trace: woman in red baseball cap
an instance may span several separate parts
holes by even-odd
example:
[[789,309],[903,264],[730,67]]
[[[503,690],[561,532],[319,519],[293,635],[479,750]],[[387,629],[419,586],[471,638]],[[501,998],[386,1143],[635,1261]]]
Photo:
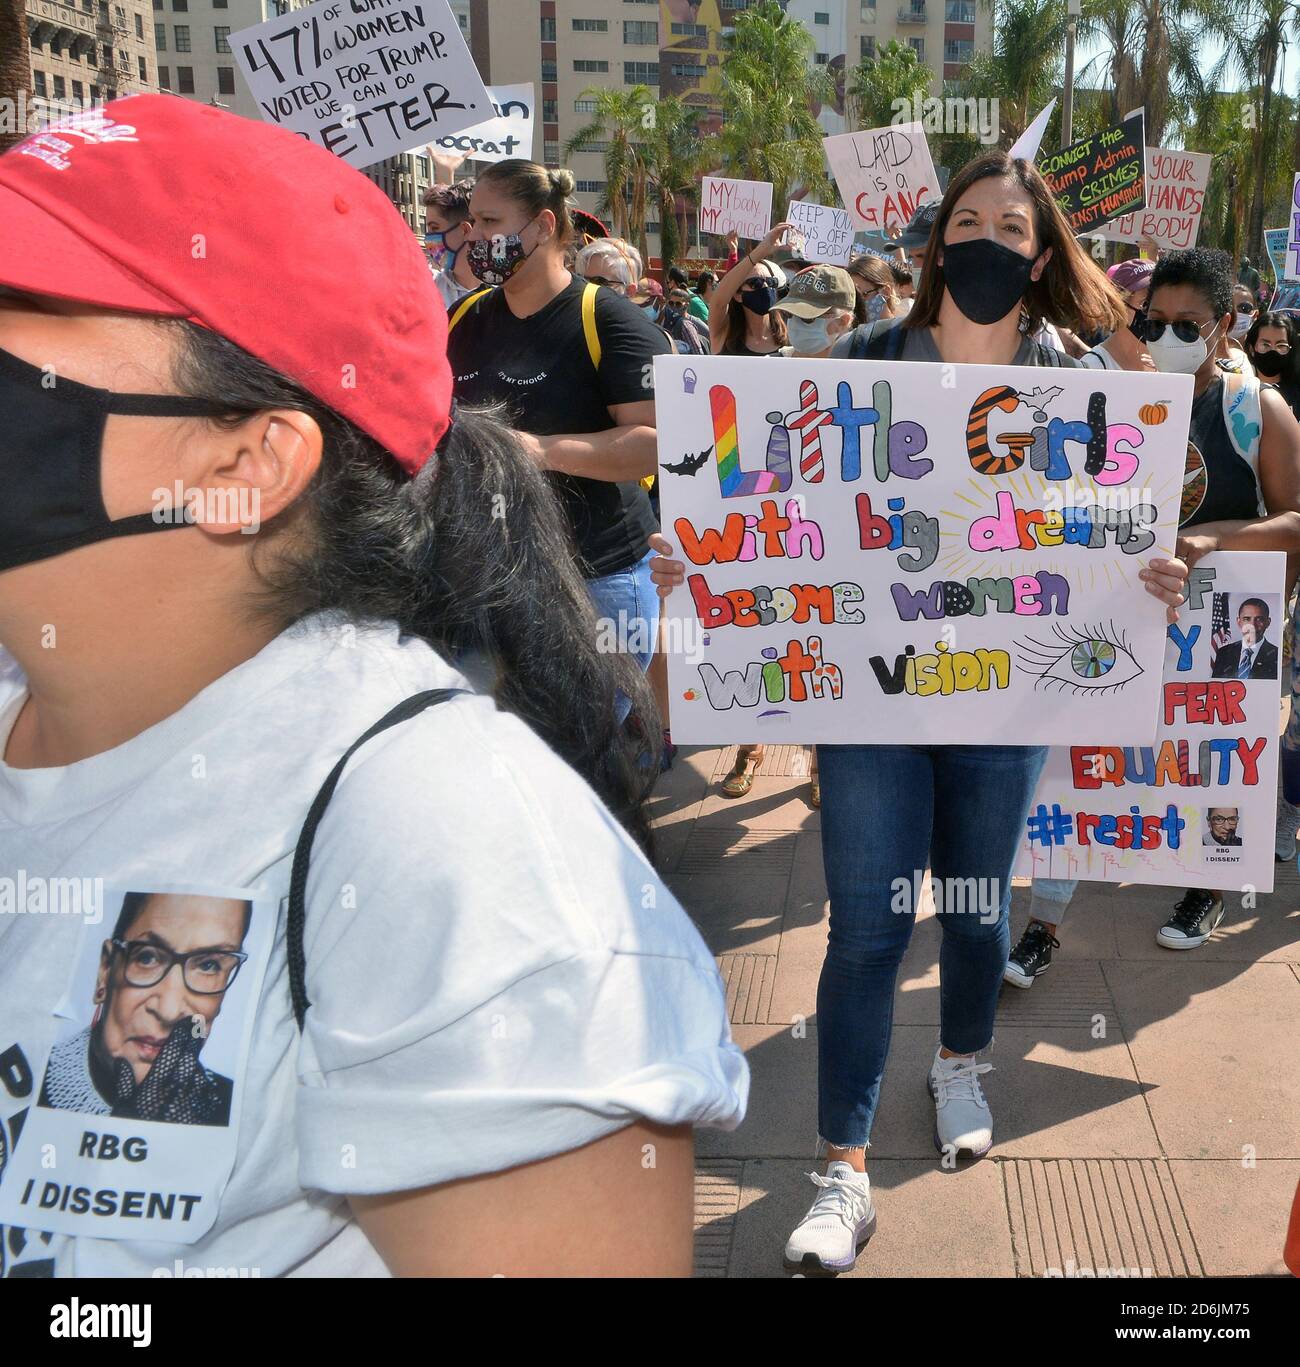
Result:
[[0,1133],[19,1142],[0,1148],[0,1269],[17,1274],[171,1276],[215,1266],[254,1274],[687,1274],[691,1260],[692,1125],[737,1125],[748,1085],[712,957],[629,833],[643,833],[638,766],[613,718],[617,690],[648,708],[636,669],[596,650],[594,618],[553,493],[508,430],[486,414],[451,411],[445,316],[416,241],[377,187],[339,160],[289,133],[183,100],[141,95],[47,129],[0,159],[0,479],[0,910],[0,957]]

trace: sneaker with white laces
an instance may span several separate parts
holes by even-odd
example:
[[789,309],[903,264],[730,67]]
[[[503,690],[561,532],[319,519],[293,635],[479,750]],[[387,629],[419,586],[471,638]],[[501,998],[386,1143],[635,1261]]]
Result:
[[992,1148],[993,1129],[991,1112],[980,1085],[979,1076],[994,1070],[990,1063],[977,1063],[974,1058],[958,1057],[944,1058],[937,1052],[927,1079],[927,1087],[936,1107],[934,1142],[940,1152],[969,1153],[971,1157],[982,1157]]
[[1198,948],[1206,942],[1225,916],[1223,898],[1217,893],[1196,889],[1189,889],[1183,899],[1176,904],[1174,915],[1157,931],[1156,940],[1160,946],[1171,949],[1182,950]]
[[855,1171],[848,1162],[834,1161],[829,1164],[826,1176],[815,1173],[807,1174],[819,1191],[811,1207],[789,1238],[784,1253],[784,1265],[788,1270],[841,1272],[851,1270],[858,1254],[875,1232],[876,1218],[867,1175]]

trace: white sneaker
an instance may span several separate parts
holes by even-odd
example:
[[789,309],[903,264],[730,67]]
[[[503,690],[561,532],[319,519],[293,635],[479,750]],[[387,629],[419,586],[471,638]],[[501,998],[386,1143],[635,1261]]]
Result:
[[875,1232],[876,1218],[867,1175],[856,1171],[845,1161],[830,1162],[826,1177],[813,1173],[807,1174],[820,1190],[809,1211],[793,1232],[785,1247],[784,1262],[787,1269],[802,1270],[848,1271],[853,1267],[858,1253]]
[[982,1157],[992,1147],[993,1129],[991,1112],[980,1085],[979,1076],[993,1070],[992,1065],[961,1057],[943,1058],[937,1051],[927,1080],[928,1090],[936,1105],[934,1143],[940,1152],[968,1153],[973,1157]]

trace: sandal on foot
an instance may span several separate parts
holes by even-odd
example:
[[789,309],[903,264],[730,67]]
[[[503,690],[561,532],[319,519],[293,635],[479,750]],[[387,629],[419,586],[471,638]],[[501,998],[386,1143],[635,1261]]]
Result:
[[810,794],[811,806],[815,809],[819,809],[821,804],[821,792],[820,787],[819,774],[814,772],[810,777]]
[[765,752],[761,752],[738,755],[732,770],[723,781],[720,789],[724,797],[735,799],[747,795],[752,787],[754,773],[762,764]]

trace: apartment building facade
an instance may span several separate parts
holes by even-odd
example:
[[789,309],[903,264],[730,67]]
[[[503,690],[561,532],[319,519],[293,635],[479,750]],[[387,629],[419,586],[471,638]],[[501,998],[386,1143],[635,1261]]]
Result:
[[153,48],[149,0],[25,0],[33,91],[39,107],[67,108],[158,88]]
[[[720,118],[722,58],[738,14],[761,0],[470,0],[471,47],[480,71],[490,84],[533,81],[539,85],[543,159],[549,166],[560,166],[566,144],[594,112],[591,87],[648,85],[657,96],[677,94],[701,111],[706,129]],[[849,129],[843,99],[844,75],[894,39],[913,48],[934,73],[932,93],[939,94],[943,80],[958,77],[976,50],[992,46],[990,14],[974,0],[782,0],[787,14],[803,23],[814,38],[814,60],[837,75],[838,100],[820,110],[819,119],[828,134]],[[602,143],[591,150],[568,157],[582,206],[597,212],[605,190]],[[646,225],[653,239],[659,224]]]

